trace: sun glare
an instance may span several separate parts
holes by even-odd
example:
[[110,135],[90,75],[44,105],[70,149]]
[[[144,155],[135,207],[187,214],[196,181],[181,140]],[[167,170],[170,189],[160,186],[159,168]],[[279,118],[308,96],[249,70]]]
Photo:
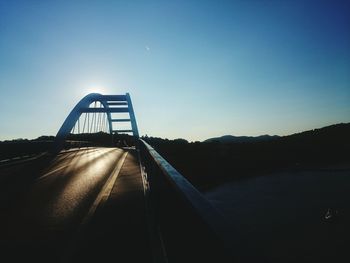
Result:
[[100,85],[93,85],[89,86],[86,90],[86,93],[94,93],[107,94],[106,89],[106,88]]

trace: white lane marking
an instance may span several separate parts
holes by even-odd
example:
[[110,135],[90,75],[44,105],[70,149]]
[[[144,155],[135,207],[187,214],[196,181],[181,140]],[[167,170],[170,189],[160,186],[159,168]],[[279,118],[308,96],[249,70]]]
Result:
[[67,165],[60,167],[54,170],[47,173],[36,179],[36,181],[39,181],[47,177],[48,176],[49,176],[54,173],[65,168],[69,166],[70,165]]
[[81,226],[83,226],[87,224],[94,214],[97,208],[100,204],[103,205],[109,197],[115,182],[119,174],[122,167],[127,156],[128,152],[124,152],[124,153],[117,164],[116,168],[114,170],[111,174],[107,181],[98,195],[90,209],[88,213],[84,218],[81,224]]

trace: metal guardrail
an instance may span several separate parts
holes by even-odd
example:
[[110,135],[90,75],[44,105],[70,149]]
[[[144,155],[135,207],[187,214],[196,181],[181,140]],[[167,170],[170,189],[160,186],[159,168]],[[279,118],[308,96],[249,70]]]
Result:
[[66,140],[63,145],[62,149],[66,149],[65,150],[73,148],[92,147],[98,145],[98,144],[92,142],[86,141],[78,141],[70,140]]
[[149,201],[156,223],[159,227],[162,238],[169,262],[264,262],[261,257],[251,251],[247,241],[242,236],[238,229],[234,229],[222,214],[185,178],[145,141],[140,139],[139,146],[142,164],[146,173],[149,186]]
[[[6,163],[33,157],[33,156],[37,156],[51,151],[53,147],[53,141],[22,140],[23,141],[18,141],[0,142],[0,163]],[[67,140],[64,144],[62,150],[66,150],[74,148],[91,147],[98,146],[98,143],[96,143],[85,141],[77,141]]]

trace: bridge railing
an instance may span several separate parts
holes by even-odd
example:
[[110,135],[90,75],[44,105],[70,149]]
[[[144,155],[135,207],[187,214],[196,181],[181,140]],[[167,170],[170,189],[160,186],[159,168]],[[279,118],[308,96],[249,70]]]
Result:
[[20,140],[16,141],[0,142],[0,163],[4,163],[1,161],[7,161],[13,159],[20,159],[38,155],[47,151],[52,147],[52,141],[37,141],[23,140]]
[[80,141],[70,140],[66,140],[64,143],[62,148],[65,150],[67,150],[73,148],[78,148],[89,147],[93,147],[97,144],[89,141]]
[[245,251],[250,249],[246,245],[247,243],[239,233],[238,229],[233,229],[223,216],[201,193],[146,142],[140,139],[139,146],[142,164],[146,175],[149,186],[148,196],[149,206],[153,215],[155,224],[158,228],[169,262],[256,262]]

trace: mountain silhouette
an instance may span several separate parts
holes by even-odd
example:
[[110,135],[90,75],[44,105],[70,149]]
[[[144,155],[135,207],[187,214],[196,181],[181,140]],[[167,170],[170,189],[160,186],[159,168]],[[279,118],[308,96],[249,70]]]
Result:
[[210,138],[202,142],[212,142],[231,143],[237,143],[250,142],[269,141],[274,140],[280,138],[280,136],[274,135],[273,136],[269,135],[253,136],[239,136],[227,135],[223,135],[225,136]]
[[204,142],[216,142],[225,143],[260,142],[278,140],[282,140],[280,139],[287,140],[297,141],[304,140],[321,140],[325,141],[334,140],[338,140],[341,138],[345,140],[348,140],[350,132],[350,123],[340,123],[324,127],[284,136],[273,135],[249,136],[242,136],[226,135],[219,137],[210,138],[203,141]]

